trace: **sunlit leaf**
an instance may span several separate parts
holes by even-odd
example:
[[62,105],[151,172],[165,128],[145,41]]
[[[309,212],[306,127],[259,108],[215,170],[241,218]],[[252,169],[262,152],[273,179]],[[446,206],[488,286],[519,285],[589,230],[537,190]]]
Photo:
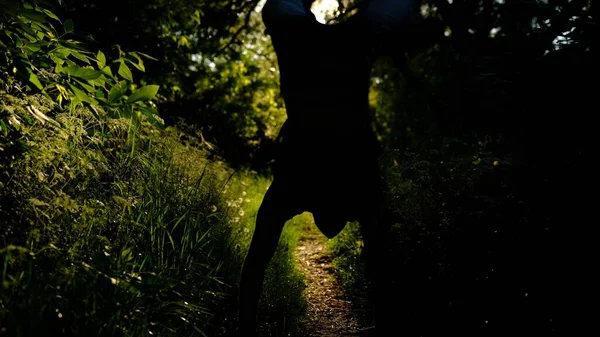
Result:
[[140,111],[146,116],[153,125],[160,127],[164,127],[164,122],[158,119],[159,115],[158,111],[152,108],[148,107],[141,106],[142,107],[139,107]]
[[25,9],[20,9],[19,14],[25,18],[34,22],[46,22],[46,16],[38,11]]
[[5,120],[0,120],[0,131],[2,131],[5,137],[6,136],[8,135],[8,127],[4,121]]
[[138,101],[150,100],[154,98],[156,95],[158,91],[159,87],[158,85],[149,85],[140,88],[133,92],[131,96],[127,99],[127,103],[132,103]]
[[90,64],[89,59],[84,55],[79,52],[75,51],[72,51],[72,55],[76,58],[88,64]]
[[121,98],[126,92],[127,87],[127,83],[123,81],[121,81],[121,82],[112,87],[109,92],[108,98],[109,102],[114,102]]
[[37,75],[30,71],[29,72],[29,82],[33,84],[36,87],[41,90],[43,89],[43,87]]
[[133,78],[131,70],[127,66],[125,63],[126,62],[120,62],[118,73],[120,75],[125,79],[129,81],[133,82]]
[[[34,27],[38,30],[39,30],[37,35],[42,39],[44,38],[44,34],[47,32],[51,32],[52,30],[47,26],[39,22],[32,22],[32,27]],[[40,35],[41,32],[41,37]]]
[[50,59],[58,65],[62,65],[64,62],[64,60],[63,59],[58,57],[53,54],[50,54]]
[[54,13],[49,10],[45,9],[42,9],[43,12],[49,17],[60,22],[61,21]]
[[132,60],[126,59],[127,63],[128,62],[137,69],[141,71],[145,71],[145,68],[142,63],[141,66],[139,63],[131,61]]
[[67,48],[61,47],[53,51],[52,54],[53,55],[58,58],[62,59],[66,59],[71,53],[71,50]]
[[105,87],[106,81],[105,77],[103,76],[100,77],[94,80],[88,80],[88,81],[92,86],[96,86]]
[[86,102],[92,104],[98,104],[98,101],[91,97],[82,90],[71,84],[69,84],[69,86],[75,95],[75,97],[82,101],[82,102]]
[[90,95],[95,92],[96,88],[95,90],[94,86],[87,83],[85,83],[76,79],[73,79],[73,80],[87,91]]
[[64,68],[63,69],[63,73],[67,74],[67,75],[87,80],[93,80],[98,78],[102,76],[102,72],[89,68],[84,68],[77,66],[69,66]]
[[113,76],[112,72],[109,66],[106,66],[101,69],[101,70],[104,74],[112,78]]
[[136,52],[136,54],[143,56],[148,59],[156,61],[157,61],[159,60],[147,54],[140,52]]
[[97,59],[97,63],[99,68],[104,68],[106,65],[106,58],[103,52],[102,51],[98,51],[96,58]]

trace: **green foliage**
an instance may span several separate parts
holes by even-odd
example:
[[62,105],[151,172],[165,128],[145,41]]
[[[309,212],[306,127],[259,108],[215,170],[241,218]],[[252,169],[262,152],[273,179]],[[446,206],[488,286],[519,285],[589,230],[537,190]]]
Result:
[[203,139],[235,166],[250,166],[263,170],[270,159],[269,148],[285,118],[282,100],[279,96],[277,62],[268,38],[264,34],[264,27],[259,13],[253,10],[259,1],[253,0],[200,1],[184,0],[173,1],[155,0],[140,2],[126,2],[115,0],[96,0],[84,3],[76,2],[70,3],[67,9],[70,17],[75,17],[80,31],[92,34],[99,49],[108,50],[114,44],[118,44],[129,50],[137,50],[154,56],[158,60],[148,65],[142,79],[149,83],[160,83],[161,89],[157,104],[162,116],[168,125],[177,125],[182,119],[186,124],[190,134],[201,132]]
[[348,224],[340,234],[328,242],[328,247],[329,251],[334,257],[332,262],[335,268],[335,272],[343,287],[350,291],[345,294],[349,297],[356,295],[351,292],[363,287],[365,280],[365,268],[363,252],[364,242],[360,232],[360,225],[357,221]]
[[[207,160],[207,153],[179,142],[177,129],[158,130],[144,120],[134,142],[129,134],[131,125],[127,119],[99,119],[87,108],[78,108],[76,114],[60,113],[55,118],[57,126],[49,127],[39,124],[22,126],[31,150],[11,163],[12,173],[2,179],[0,215],[5,245],[0,251],[3,263],[0,319],[3,323],[1,335],[48,336],[58,332],[67,336],[138,336],[152,331],[156,335],[214,336],[231,334],[235,328],[236,290],[240,267],[249,242],[256,212],[269,181],[241,172],[231,178],[233,172],[220,162]],[[274,319],[275,324],[264,328],[271,336],[295,331],[294,319],[301,316],[301,277],[297,273],[291,259],[296,232],[291,232],[284,237],[270,270],[261,314]],[[48,99],[39,95],[27,97],[42,108]],[[24,104],[18,99],[5,94],[2,101],[17,105]],[[283,293],[288,300],[279,301]]]
[[[15,91],[40,93],[55,102],[55,106],[46,113],[53,113],[68,108],[73,114],[80,105],[90,106],[94,109],[102,108],[112,117],[128,117],[137,123],[142,114],[153,121],[158,121],[157,113],[151,100],[155,98],[158,86],[145,86],[138,89],[128,64],[141,71],[145,70],[142,58],[150,57],[141,53],[119,51],[118,57],[110,62],[102,51],[98,51],[95,55],[85,49],[82,43],[71,37],[74,30],[73,20],[66,20],[61,26],[61,21],[52,11],[48,10],[45,2],[31,0],[18,2],[0,15],[0,24],[2,28],[0,39],[3,48],[0,59],[0,72],[6,76],[3,90],[10,93]],[[51,118],[32,105],[10,111],[2,110],[0,130],[4,135],[0,140],[0,149],[13,145],[20,140],[18,128],[20,124],[32,122],[31,116],[40,123],[49,122]],[[13,138],[5,138],[10,134]]]

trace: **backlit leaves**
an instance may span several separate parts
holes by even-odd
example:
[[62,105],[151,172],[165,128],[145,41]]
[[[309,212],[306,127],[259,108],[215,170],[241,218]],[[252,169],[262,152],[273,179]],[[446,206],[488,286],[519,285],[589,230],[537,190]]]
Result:
[[153,99],[156,95],[158,91],[159,87],[158,85],[149,85],[140,88],[133,92],[131,96],[128,98],[127,103],[131,103],[139,101],[144,101]]

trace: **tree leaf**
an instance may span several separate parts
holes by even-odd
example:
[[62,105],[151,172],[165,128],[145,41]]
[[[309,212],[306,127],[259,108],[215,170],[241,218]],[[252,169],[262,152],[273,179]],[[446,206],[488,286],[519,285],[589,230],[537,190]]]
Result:
[[6,123],[5,124],[4,120],[0,120],[0,131],[2,131],[5,137],[6,136],[8,135],[8,127]]
[[103,90],[99,88],[96,92],[95,97],[96,95],[96,98],[102,97],[103,99],[105,96],[105,94]]
[[131,96],[127,99],[126,103],[132,103],[138,101],[142,101],[149,100],[153,99],[156,95],[158,91],[159,87],[158,85],[149,85],[140,88],[133,92]]
[[110,77],[113,77],[112,71],[111,71],[109,66],[107,66],[101,69],[105,76],[106,75]]
[[133,82],[133,77],[131,71],[123,61],[121,61],[120,64],[118,72],[119,76],[120,75],[125,79],[131,82]]
[[74,30],[74,24],[72,20],[70,19],[69,19],[64,22],[64,26],[63,24],[66,33],[72,33]]
[[128,58],[124,59],[137,69],[143,72],[145,72],[145,68],[143,63],[141,59],[138,55],[135,62]]
[[36,74],[31,73],[29,79],[29,81],[39,89],[42,90],[43,88],[43,87]]
[[158,111],[152,108],[143,106],[138,107],[142,113],[147,117],[152,124],[160,128],[164,128],[164,123],[160,118],[159,120],[159,115]]
[[58,64],[62,65],[64,62],[65,61],[61,58],[60,58],[53,54],[50,54],[50,58],[55,64],[60,65]]
[[106,58],[103,52],[102,51],[98,51],[96,58],[97,59],[97,63],[99,68],[104,68],[106,65]]
[[134,52],[137,54],[143,56],[148,59],[156,61],[157,61],[159,60],[155,58],[150,55],[140,52]]
[[40,44],[38,43],[31,43],[33,44],[28,44],[25,46],[27,50],[31,51],[30,52],[34,53],[40,50],[41,48]]
[[69,86],[75,95],[75,97],[84,102],[86,102],[92,104],[98,104],[98,101],[88,95],[83,91],[75,86],[71,84],[69,84]]
[[52,29],[49,27],[39,22],[32,22],[31,24],[38,32],[37,36],[38,35],[39,37],[41,32],[41,38],[44,38],[46,33],[51,32],[52,32]]
[[43,89],[43,87],[38,77],[33,72],[29,71],[29,82],[33,84],[36,87],[41,90]]
[[108,98],[109,102],[114,102],[121,98],[126,92],[127,86],[127,82],[123,81],[120,82],[114,86],[113,86],[109,92]]
[[100,77],[94,80],[88,80],[89,83],[93,86],[99,86],[103,88],[105,87],[106,83],[106,78],[103,76]]
[[61,59],[65,59],[71,54],[71,50],[68,48],[61,47],[59,48],[58,48],[51,53],[54,56]]
[[93,94],[95,91],[96,90],[94,86],[79,80],[75,79],[73,79],[74,81],[87,91],[88,95],[93,96]]
[[70,66],[63,68],[63,73],[67,74],[67,75],[87,80],[93,80],[98,78],[102,76],[102,72],[89,68],[84,68],[74,65],[76,66]]
[[46,22],[46,15],[43,14],[35,10],[31,9],[21,9],[18,13],[19,13],[19,15],[34,22]]
[[49,10],[45,9],[42,9],[42,10],[47,16],[60,22],[60,20],[54,13]]
[[73,56],[78,59],[88,64],[90,64],[90,63],[87,57],[79,52],[73,50],[72,53]]

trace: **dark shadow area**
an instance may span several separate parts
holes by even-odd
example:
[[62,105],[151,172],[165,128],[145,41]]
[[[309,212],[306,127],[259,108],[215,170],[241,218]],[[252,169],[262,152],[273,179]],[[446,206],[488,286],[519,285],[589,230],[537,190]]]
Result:
[[387,329],[383,335],[434,336],[453,334],[480,336],[532,335],[569,335],[585,329],[586,261],[590,256],[585,238],[592,232],[588,224],[593,215],[593,204],[587,191],[592,181],[594,125],[591,109],[595,104],[593,79],[598,75],[596,9],[588,2],[487,2],[467,1],[450,4],[444,1],[432,1],[438,10],[431,16],[447,25],[446,36],[440,34],[432,47],[409,54],[410,68],[424,81],[420,82],[405,71],[394,75],[384,63],[376,72],[375,77],[396,76],[396,85],[380,88],[389,92],[388,98],[396,100],[393,104],[395,126],[388,139],[390,151],[384,157],[391,228],[384,235],[387,239],[382,278]]
[[[569,316],[578,310],[576,289],[584,277],[576,266],[581,257],[575,239],[581,235],[575,228],[590,216],[591,203],[583,187],[592,180],[590,159],[593,130],[588,107],[594,102],[590,74],[597,74],[591,3],[585,2],[546,3],[540,2],[462,2],[454,4],[433,1],[422,3],[423,21],[402,21],[403,30],[379,31],[382,21],[369,21],[368,10],[334,26],[315,25],[312,19],[289,15],[277,7],[263,15],[277,52],[288,119],[280,134],[282,145],[275,162],[275,182],[279,173],[292,183],[280,197],[307,211],[305,200],[318,201],[324,193],[328,197],[326,223],[321,229],[329,237],[327,228],[344,219],[346,209],[364,208],[345,197],[355,192],[369,200],[378,200],[360,187],[363,180],[378,190],[367,171],[358,169],[373,159],[361,153],[378,153],[365,136],[340,137],[346,130],[356,130],[369,123],[361,106],[366,107],[365,72],[379,55],[388,57],[377,63],[373,74],[380,99],[373,107],[376,119],[387,119],[386,128],[376,129],[386,151],[380,156],[387,196],[383,218],[379,222],[377,237],[365,238],[365,247],[376,247],[374,298],[378,335],[433,336],[448,334],[487,336],[521,333],[539,335],[568,333],[576,329]],[[376,219],[376,208],[368,207]],[[319,211],[314,216],[319,227]],[[323,80],[314,80],[321,72]]]

